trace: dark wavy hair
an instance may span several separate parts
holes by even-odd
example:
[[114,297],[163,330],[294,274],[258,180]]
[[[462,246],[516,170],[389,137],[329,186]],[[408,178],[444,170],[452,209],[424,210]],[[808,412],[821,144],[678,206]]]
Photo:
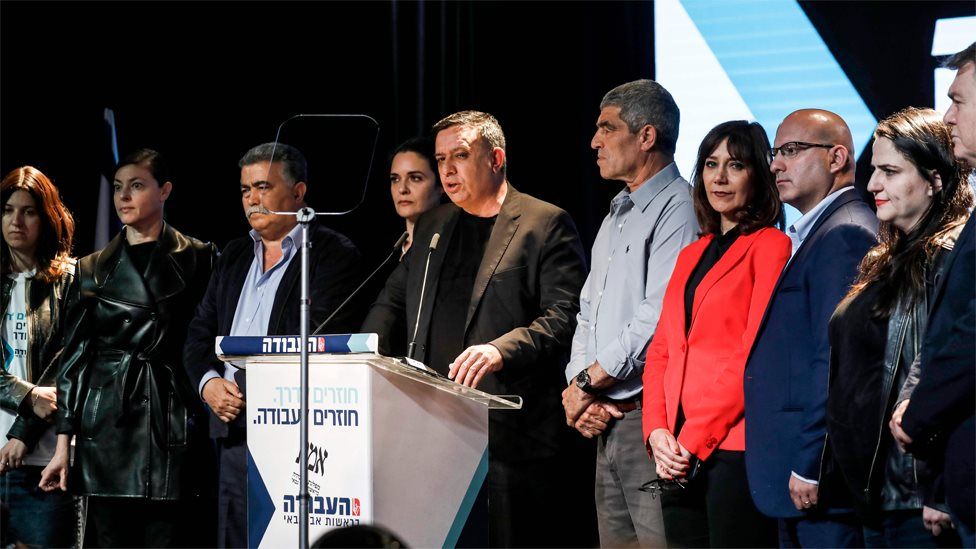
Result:
[[[40,171],[30,166],[23,166],[10,171],[0,183],[0,202],[5,206],[15,192],[21,190],[29,193],[33,198],[42,220],[36,251],[37,272],[36,277],[41,281],[50,283],[58,279],[68,267],[75,226],[73,216],[61,200],[58,190],[51,180]],[[5,239],[0,239],[3,257],[8,259],[2,262],[0,273],[7,274],[11,271],[10,250]]]
[[937,252],[953,242],[958,231],[968,218],[973,201],[973,193],[967,181],[970,169],[954,157],[950,129],[942,120],[942,116],[934,110],[909,107],[880,121],[873,137],[889,139],[899,153],[916,167],[920,176],[931,184],[935,182],[933,171],[939,174],[942,184],[941,190],[934,191],[932,204],[912,229],[905,233],[889,222],[881,222],[879,229],[879,244],[870,250],[860,264],[858,277],[847,296],[852,297],[873,283],[882,284],[880,295],[872,311],[878,318],[889,315],[901,297],[912,301],[921,296],[925,288],[925,269]]
[[740,120],[721,123],[709,131],[701,143],[693,174],[693,199],[695,212],[702,234],[719,234],[721,225],[720,215],[709,203],[703,177],[705,161],[723,141],[727,139],[727,151],[731,157],[743,163],[749,168],[752,196],[748,205],[735,214],[739,227],[744,235],[765,227],[776,226],[783,227],[783,207],[776,188],[774,175],[769,169],[769,157],[770,145],[764,129],[759,123]]

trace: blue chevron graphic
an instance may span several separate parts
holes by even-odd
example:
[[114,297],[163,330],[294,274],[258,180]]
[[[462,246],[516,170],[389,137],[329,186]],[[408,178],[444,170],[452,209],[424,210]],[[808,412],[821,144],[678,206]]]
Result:
[[248,547],[253,549],[259,546],[275,511],[275,506],[258,469],[250,452],[247,451],[247,467],[248,471],[247,482],[248,499],[247,503],[248,513]]
[[3,366],[4,371],[10,371],[10,365],[12,362],[14,355],[14,351],[5,339],[1,339],[5,357],[4,361]]
[[787,114],[799,108],[821,108],[835,112],[847,121],[853,134],[856,157],[869,142],[877,121],[849,80],[799,5],[794,0],[679,0],[758,122],[764,127],[772,140],[778,125]]
[[455,547],[467,521],[473,507],[476,499],[487,477],[489,453],[486,447],[459,508],[452,525],[444,542],[443,547]]

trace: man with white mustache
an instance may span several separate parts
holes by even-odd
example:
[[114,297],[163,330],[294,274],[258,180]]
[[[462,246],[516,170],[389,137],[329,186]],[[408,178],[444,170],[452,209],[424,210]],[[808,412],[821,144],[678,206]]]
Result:
[[[241,174],[240,185],[243,209],[251,229],[249,236],[231,241],[220,256],[203,299],[190,326],[184,351],[184,363],[190,378],[211,411],[210,434],[216,441],[219,457],[218,520],[218,546],[223,547],[247,547],[246,492],[245,371],[217,360],[214,349],[215,336],[257,336],[298,334],[300,330],[299,294],[302,233],[295,216],[276,214],[272,212],[294,212],[305,206],[307,171],[305,158],[298,149],[282,143],[267,143],[250,149],[240,161]],[[314,245],[309,252],[310,292],[310,324],[313,328],[329,316],[354,289],[359,280],[359,252],[346,237],[313,221],[308,228]],[[346,308],[326,326],[332,334],[355,331],[358,317],[355,308]]]

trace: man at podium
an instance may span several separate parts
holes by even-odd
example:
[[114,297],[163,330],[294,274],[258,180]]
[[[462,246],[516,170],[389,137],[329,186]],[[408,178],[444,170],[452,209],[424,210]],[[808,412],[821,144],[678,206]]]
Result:
[[[251,148],[240,161],[242,206],[251,229],[249,236],[231,241],[220,256],[203,299],[190,325],[184,352],[184,363],[190,378],[211,411],[210,434],[216,441],[219,455],[218,524],[218,546],[223,547],[247,547],[246,494],[247,466],[244,371],[217,359],[214,347],[216,336],[246,336],[291,335],[300,333],[300,251],[302,244],[302,232],[295,216],[279,215],[273,212],[295,212],[305,205],[306,184],[306,160],[299,150],[283,143],[268,143]],[[318,325],[352,292],[359,280],[359,252],[346,237],[313,221],[308,228],[314,245],[309,252],[311,325]],[[355,309],[347,308],[333,319],[329,329],[340,333],[352,331]]]
[[461,384],[496,394],[522,395],[525,407],[517,411],[492,411],[489,415],[489,539],[491,546],[540,546],[552,544],[553,533],[566,529],[556,518],[568,516],[562,512],[565,479],[558,478],[561,442],[569,433],[563,417],[560,396],[564,383],[562,376],[575,326],[579,294],[585,275],[583,250],[575,226],[566,211],[518,191],[507,181],[505,139],[498,121],[488,113],[467,110],[446,117],[434,126],[436,163],[445,191],[452,202],[425,213],[415,224],[414,243],[375,302],[361,331],[379,333],[382,352],[398,319],[406,321],[412,357]]

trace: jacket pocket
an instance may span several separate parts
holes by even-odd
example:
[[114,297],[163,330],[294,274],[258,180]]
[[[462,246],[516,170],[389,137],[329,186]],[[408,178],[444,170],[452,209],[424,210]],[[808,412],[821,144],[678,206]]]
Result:
[[98,433],[103,430],[102,427],[106,415],[107,402],[104,402],[110,394],[112,388],[108,386],[90,388],[83,409],[80,428],[81,436],[87,440],[93,440]]
[[176,393],[171,391],[168,396],[167,413],[168,432],[167,445],[170,447],[180,447],[186,445],[187,433],[188,414],[186,408]]
[[91,381],[83,404],[80,427],[80,435],[87,440],[94,440],[100,436],[111,435],[110,421],[108,418],[119,411],[118,394],[116,388],[116,383],[118,375],[118,363],[114,354],[106,356],[101,355],[92,363]]

